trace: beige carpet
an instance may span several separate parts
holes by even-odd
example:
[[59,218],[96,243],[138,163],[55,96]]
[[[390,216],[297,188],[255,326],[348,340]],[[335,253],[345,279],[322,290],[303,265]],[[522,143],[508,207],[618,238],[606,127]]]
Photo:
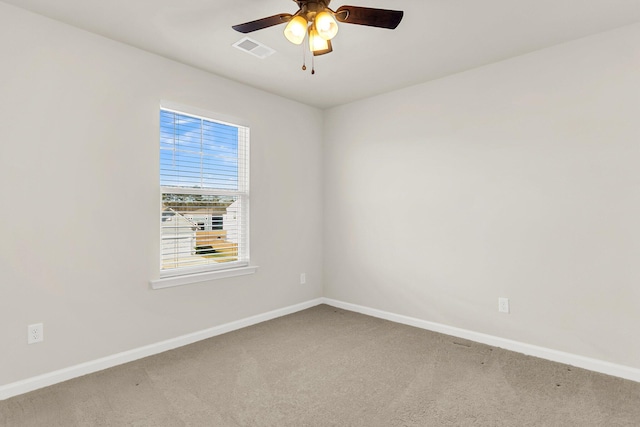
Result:
[[154,356],[0,402],[0,426],[447,426],[640,426],[640,384],[518,354],[322,305],[297,313]]

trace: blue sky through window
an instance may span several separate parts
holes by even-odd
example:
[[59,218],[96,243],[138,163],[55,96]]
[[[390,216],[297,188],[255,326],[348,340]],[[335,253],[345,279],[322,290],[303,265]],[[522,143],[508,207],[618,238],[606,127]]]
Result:
[[161,110],[160,115],[160,180],[162,186],[168,186],[233,190],[238,190],[238,131],[237,127],[169,111]]

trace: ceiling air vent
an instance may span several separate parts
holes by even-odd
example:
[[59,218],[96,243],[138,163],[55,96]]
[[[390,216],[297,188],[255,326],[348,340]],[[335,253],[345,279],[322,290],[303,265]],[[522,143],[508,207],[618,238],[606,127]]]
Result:
[[240,50],[255,56],[259,58],[263,59],[275,53],[275,50],[259,42],[248,37],[243,38],[232,45]]

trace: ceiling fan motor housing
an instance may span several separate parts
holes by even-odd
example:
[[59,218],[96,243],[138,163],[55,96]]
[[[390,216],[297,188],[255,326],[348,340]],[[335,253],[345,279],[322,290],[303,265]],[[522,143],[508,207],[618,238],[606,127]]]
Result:
[[300,15],[306,18],[308,22],[312,22],[316,14],[323,11],[328,10],[334,13],[331,9],[328,8],[329,1],[317,0],[293,0],[299,5],[299,9],[296,15]]

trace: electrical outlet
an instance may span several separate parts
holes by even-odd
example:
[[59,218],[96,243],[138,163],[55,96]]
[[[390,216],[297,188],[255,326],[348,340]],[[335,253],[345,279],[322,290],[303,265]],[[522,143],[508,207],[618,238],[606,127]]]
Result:
[[39,343],[37,342],[42,342],[44,338],[43,331],[43,326],[42,322],[37,324],[33,324],[28,326],[28,344]]
[[300,276],[300,284],[306,284],[306,275],[305,273],[301,273]]
[[498,300],[498,308],[499,312],[508,313],[510,312],[509,305],[509,299],[507,298],[499,297]]

